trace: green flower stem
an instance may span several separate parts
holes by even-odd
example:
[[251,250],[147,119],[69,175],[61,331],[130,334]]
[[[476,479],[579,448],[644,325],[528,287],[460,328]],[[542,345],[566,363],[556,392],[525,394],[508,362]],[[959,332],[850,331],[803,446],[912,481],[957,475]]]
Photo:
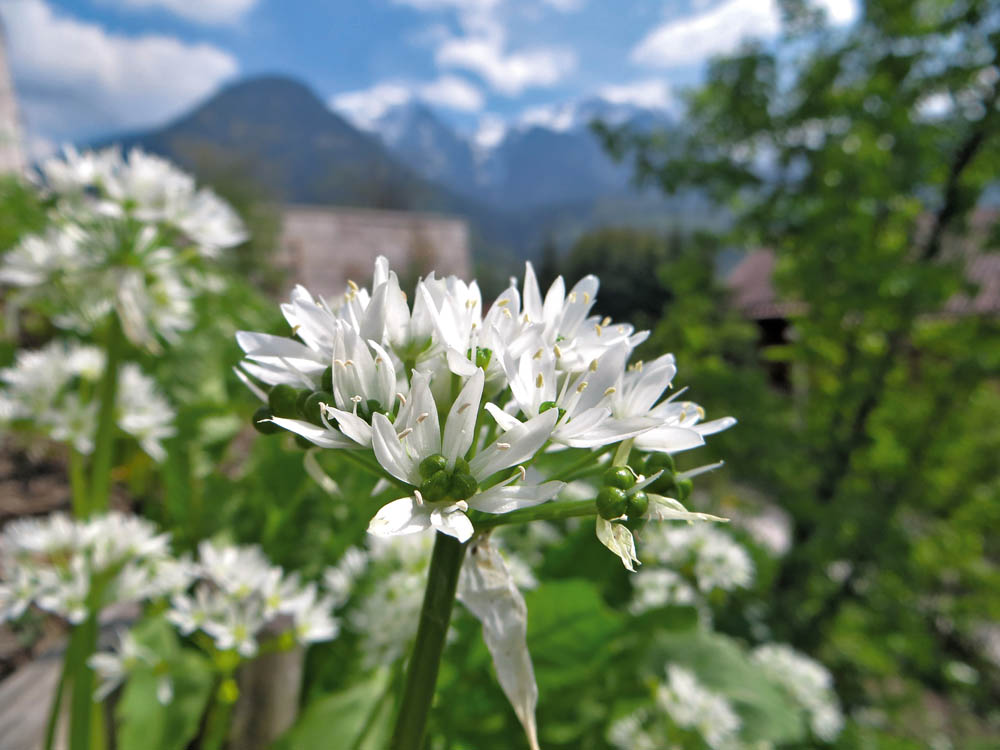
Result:
[[75,517],[82,518],[87,516],[90,501],[88,493],[84,458],[76,449],[70,447],[69,464],[72,493],[72,508]]
[[66,686],[69,680],[69,671],[72,658],[71,651],[75,644],[72,637],[65,650],[60,676],[53,698],[47,721],[43,749],[48,750],[53,750],[55,742],[55,737]]
[[228,676],[221,681],[215,692],[206,722],[203,740],[201,747],[205,750],[218,750],[222,748],[228,735],[230,720],[234,705],[234,701],[230,700],[228,696],[221,695],[225,686],[232,682],[232,677]]
[[594,500],[580,500],[578,501],[562,501],[550,502],[497,515],[476,513],[474,517],[471,511],[469,514],[477,531],[482,531],[505,525],[545,520],[545,521],[560,520],[576,517],[592,516],[598,514]]
[[88,514],[107,510],[109,503],[109,494],[116,428],[115,413],[119,370],[125,346],[125,337],[116,315],[111,315],[107,332],[105,369],[98,387],[99,411],[94,455],[92,465],[91,496]]
[[70,733],[69,750],[89,750],[92,746],[92,721],[94,710],[93,694],[94,690],[94,674],[87,662],[96,649],[98,632],[97,613],[96,608],[91,608],[85,621],[74,629],[67,653],[67,665],[71,678],[72,689],[70,711]]
[[623,466],[627,465],[628,461],[634,441],[634,438],[630,438],[623,441],[619,444],[612,463],[612,466]]
[[438,672],[451,616],[459,574],[466,546],[451,536],[437,533],[431,559],[416,639],[407,670],[405,687],[390,746],[390,750],[422,750],[429,711],[433,700]]

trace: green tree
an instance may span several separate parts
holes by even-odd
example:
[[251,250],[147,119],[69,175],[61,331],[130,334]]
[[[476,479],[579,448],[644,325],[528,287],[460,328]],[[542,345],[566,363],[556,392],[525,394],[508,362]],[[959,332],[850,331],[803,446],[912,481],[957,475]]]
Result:
[[[997,377],[1000,361],[997,318],[959,302],[977,292],[966,279],[969,260],[988,246],[993,213],[975,212],[1000,163],[999,32],[995,2],[869,0],[850,30],[830,30],[810,2],[783,1],[784,35],[772,45],[747,45],[733,56],[711,62],[704,85],[690,94],[687,126],[670,138],[599,127],[612,154],[633,160],[639,180],[655,182],[667,191],[697,187],[734,212],[730,239],[748,247],[771,247],[777,256],[775,280],[783,299],[801,303],[790,317],[795,337],[781,352],[791,366],[794,391],[774,407],[784,411],[767,436],[742,433],[727,443],[727,451],[756,451],[756,461],[740,460],[740,476],[768,490],[793,516],[793,545],[775,580],[769,625],[777,635],[819,655],[837,668],[848,702],[889,704],[888,692],[948,691],[954,706],[966,704],[981,716],[1000,698],[1000,674],[978,645],[977,627],[1000,616],[997,542],[986,530],[1000,519],[1000,481],[986,468],[1000,447],[998,431],[981,421],[998,408]],[[892,727],[901,735],[926,740],[926,716],[905,699]],[[972,666],[976,687],[955,680],[955,664]]]

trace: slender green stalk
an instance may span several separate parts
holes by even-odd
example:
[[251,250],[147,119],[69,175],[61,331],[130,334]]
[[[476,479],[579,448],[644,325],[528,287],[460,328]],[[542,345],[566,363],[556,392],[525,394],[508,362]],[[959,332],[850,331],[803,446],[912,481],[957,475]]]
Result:
[[230,719],[235,701],[232,689],[234,683],[231,676],[227,676],[222,681],[215,692],[206,722],[206,726],[201,747],[205,750],[219,750],[225,742],[229,729]]
[[93,708],[94,674],[87,661],[96,649],[98,632],[97,611],[94,607],[89,613],[86,620],[75,628],[71,637],[71,643],[67,653],[67,665],[72,683],[72,689],[70,709],[70,735],[69,750],[91,750]]
[[469,514],[473,521],[476,530],[480,531],[505,525],[544,520],[546,521],[561,520],[576,517],[592,516],[597,514],[595,500],[580,500],[578,501],[561,501],[544,503],[533,507],[524,508],[507,513],[494,515],[490,514]]
[[109,494],[116,428],[115,419],[115,409],[118,386],[118,374],[126,342],[116,315],[110,315],[107,332],[105,369],[98,387],[97,397],[99,401],[98,422],[92,466],[91,495],[89,513],[100,512],[107,509],[109,502]]
[[460,570],[466,546],[452,537],[437,532],[429,570],[416,639],[407,670],[406,683],[390,746],[390,750],[422,750],[429,711],[433,700],[438,672],[448,629]]
[[72,505],[74,516],[82,519],[88,515],[90,500],[88,493],[84,461],[84,457],[75,449],[70,447],[69,465],[72,494]]

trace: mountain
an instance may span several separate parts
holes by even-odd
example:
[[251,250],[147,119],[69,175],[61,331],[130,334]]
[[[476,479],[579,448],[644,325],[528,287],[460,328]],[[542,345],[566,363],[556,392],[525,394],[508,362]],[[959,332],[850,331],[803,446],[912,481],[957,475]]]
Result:
[[329,110],[310,88],[295,80],[279,76],[267,76],[242,81],[223,89],[189,113],[160,129],[110,138],[105,143],[117,143],[127,148],[135,145],[166,156],[209,180],[220,175],[256,181],[277,200],[304,203],[332,203],[392,208],[433,209],[476,213],[468,203],[444,188],[427,180],[389,153],[379,139],[358,130]]

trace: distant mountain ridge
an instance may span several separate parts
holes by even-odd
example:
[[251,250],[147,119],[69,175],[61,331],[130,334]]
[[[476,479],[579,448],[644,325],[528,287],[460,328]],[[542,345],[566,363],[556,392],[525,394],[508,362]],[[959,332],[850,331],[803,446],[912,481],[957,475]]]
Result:
[[[105,139],[99,145],[139,146],[172,159],[209,182],[224,179],[252,180],[276,201],[437,211],[466,216],[472,226],[473,250],[481,259],[532,258],[547,237],[564,246],[593,226],[613,224],[662,228],[680,216],[687,220],[697,216],[689,201],[682,205],[650,191],[638,192],[629,186],[629,170],[611,162],[582,118],[562,130],[536,126],[510,129],[498,147],[484,153],[454,131],[427,107],[415,103],[389,112],[377,123],[378,133],[362,131],[328,108],[307,85],[288,77],[272,75],[243,80],[224,88],[189,112],[160,128]],[[625,113],[638,127],[643,117],[662,122],[649,112],[631,111]],[[600,107],[592,102],[591,115]]]

